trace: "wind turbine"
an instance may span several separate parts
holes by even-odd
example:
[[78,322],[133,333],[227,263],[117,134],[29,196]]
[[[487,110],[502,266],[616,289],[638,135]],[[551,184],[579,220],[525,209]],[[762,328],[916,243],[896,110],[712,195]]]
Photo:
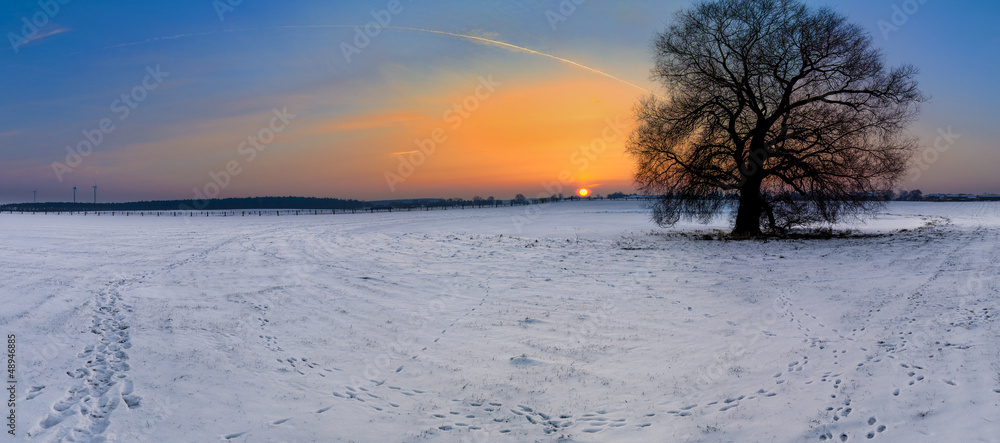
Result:
[[97,202],[97,188],[96,181],[94,187],[93,185],[94,193],[94,204],[98,203]]
[[74,185],[73,190],[73,203],[76,203],[76,193],[77,187],[78,186]]

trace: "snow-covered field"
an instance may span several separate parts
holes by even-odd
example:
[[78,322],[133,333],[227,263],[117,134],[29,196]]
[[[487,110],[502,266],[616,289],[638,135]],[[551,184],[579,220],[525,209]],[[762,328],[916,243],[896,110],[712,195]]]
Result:
[[880,218],[854,231],[892,234],[865,238],[763,242],[706,241],[673,233],[714,228],[687,224],[666,230],[656,228],[637,202],[568,202],[528,208],[282,217],[113,217],[0,214],[0,333],[17,335],[17,438],[38,441],[202,442],[413,441],[521,442],[526,441],[678,442],[691,441],[894,441],[899,442],[1000,441],[1000,272],[1000,203],[892,203]]

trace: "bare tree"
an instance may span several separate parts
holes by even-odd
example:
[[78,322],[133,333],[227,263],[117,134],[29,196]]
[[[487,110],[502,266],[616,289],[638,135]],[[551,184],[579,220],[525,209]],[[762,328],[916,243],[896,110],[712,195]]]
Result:
[[670,98],[647,97],[637,107],[638,126],[629,141],[629,151],[638,161],[636,181],[641,191],[663,196],[654,205],[653,216],[658,225],[672,225],[682,218],[708,220],[731,207],[734,198],[738,198],[733,236],[760,236],[763,222],[773,231],[815,222],[834,222],[847,215],[861,215],[883,204],[869,196],[880,195],[902,177],[917,143],[905,130],[916,116],[922,99],[915,80],[917,69],[909,65],[889,68],[867,32],[829,8],[811,9],[798,0],[718,0],[703,2],[677,14],[674,24],[654,38],[655,64],[652,77],[664,85]]

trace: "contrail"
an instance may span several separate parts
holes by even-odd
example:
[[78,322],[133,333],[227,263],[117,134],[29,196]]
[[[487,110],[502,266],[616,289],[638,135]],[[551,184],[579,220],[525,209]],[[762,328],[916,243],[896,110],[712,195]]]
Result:
[[[407,27],[384,26],[383,29],[391,29],[436,34],[454,37],[484,43],[548,58],[606,77],[639,90],[656,95],[652,91],[605,72],[573,61],[568,59],[504,42],[483,37],[441,31]],[[285,29],[303,29],[354,28],[360,26],[352,25],[299,25],[297,26],[284,26],[261,28],[238,29],[188,34],[151,38],[144,41],[120,44],[106,47],[102,49],[110,49],[144,44],[156,41],[212,35],[222,33],[246,32]]]
[[501,46],[507,48],[553,59],[558,61],[614,80],[645,92],[651,92],[651,91],[610,74],[581,64],[564,58],[508,43],[476,36],[416,28],[400,27],[386,27],[392,29],[404,30],[437,34],[478,41]]

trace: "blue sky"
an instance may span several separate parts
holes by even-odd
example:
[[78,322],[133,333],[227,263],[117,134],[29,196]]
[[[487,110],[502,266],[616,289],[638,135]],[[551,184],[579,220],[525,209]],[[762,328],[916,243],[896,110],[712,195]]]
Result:
[[[371,13],[388,9],[390,1],[247,1],[219,9],[227,0],[152,2],[71,0],[13,1],[0,4],[0,84],[0,202],[30,201],[34,189],[40,201],[71,201],[73,183],[88,191],[96,181],[102,201],[193,197],[205,191],[224,197],[295,195],[375,199],[431,196],[460,197],[545,193],[556,185],[568,188],[591,186],[604,193],[631,189],[631,160],[624,154],[623,137],[605,138],[608,121],[628,117],[632,106],[645,92],[618,81],[544,57],[465,38],[385,28],[347,62],[341,45],[354,42],[355,29],[323,26],[372,23]],[[1000,99],[1000,57],[999,4],[985,1],[949,2],[829,0],[809,3],[832,6],[869,30],[892,64],[911,63],[921,68],[921,88],[931,97],[913,131],[923,141],[922,168],[899,186],[929,192],[1000,192],[1000,133],[995,107]],[[649,90],[650,40],[687,1],[585,1],[554,25],[549,20],[563,1],[511,1],[403,0],[388,26],[419,28],[496,40],[569,59]],[[268,127],[276,110],[295,115],[252,157],[238,147]],[[493,78],[500,86],[472,101],[475,111],[463,112],[459,129],[441,117],[455,105],[475,96],[481,78]],[[115,125],[87,155],[67,158],[106,118]],[[411,158],[415,140],[427,139],[439,128],[447,140],[424,158]],[[144,98],[123,119],[122,93]],[[23,19],[45,22],[36,32],[25,34]],[[608,145],[599,155],[581,148],[597,142]],[[893,23],[899,24],[885,36],[880,22]],[[11,34],[29,41],[12,49]],[[158,69],[160,83],[146,77]],[[239,173],[225,172],[235,162]]]

